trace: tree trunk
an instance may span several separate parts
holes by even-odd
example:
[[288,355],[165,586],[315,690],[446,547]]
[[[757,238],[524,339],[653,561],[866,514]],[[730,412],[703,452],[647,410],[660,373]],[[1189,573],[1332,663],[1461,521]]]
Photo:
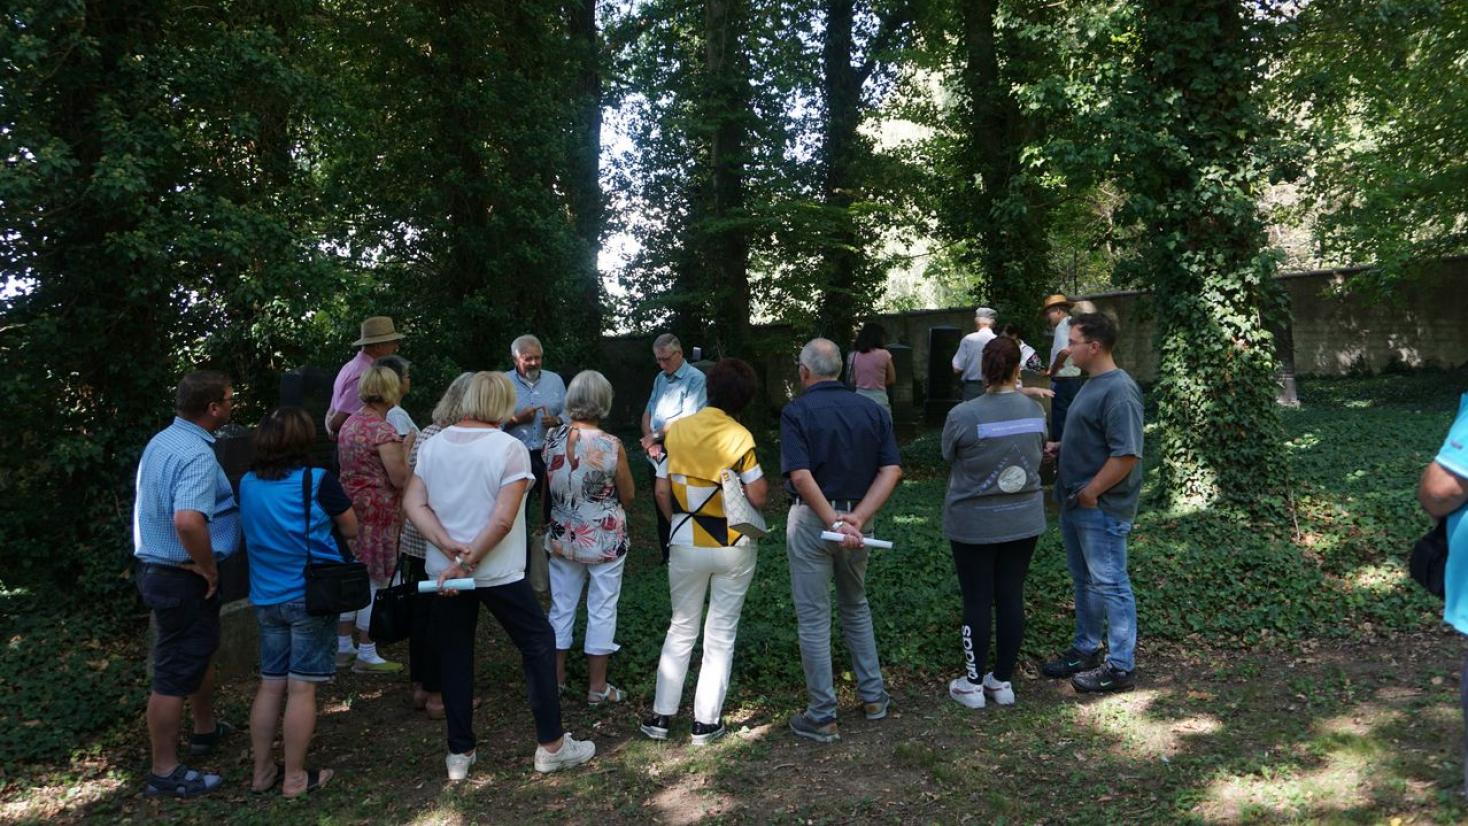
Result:
[[710,129],[708,184],[702,221],[709,289],[720,297],[712,308],[714,347],[720,354],[747,355],[751,312],[748,270],[749,246],[744,183],[748,121],[750,117],[749,62],[743,39],[748,13],[747,0],[707,0],[705,7],[705,76],[707,84],[707,122]]
[[822,196],[832,228],[822,250],[822,289],[818,330],[844,348],[849,344],[858,311],[858,299],[866,297],[858,284],[861,246],[851,209],[861,185],[858,158],[861,153],[859,133],[862,79],[854,64],[854,0],[826,0],[826,23],[823,47],[823,88],[825,105],[821,162],[823,166]]
[[597,0],[567,0],[568,29],[576,64],[573,93],[577,101],[574,115],[571,172],[568,180],[570,206],[581,251],[581,258],[575,290],[579,298],[575,308],[582,321],[575,328],[592,341],[599,339],[602,329],[602,304],[598,259],[604,222],[604,206],[600,187],[599,166],[602,125],[602,93],[599,56],[600,48],[597,20]]

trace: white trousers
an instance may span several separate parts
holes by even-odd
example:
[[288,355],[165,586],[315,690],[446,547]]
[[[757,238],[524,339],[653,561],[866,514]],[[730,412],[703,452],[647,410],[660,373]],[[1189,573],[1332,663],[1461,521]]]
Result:
[[550,554],[548,563],[551,601],[548,619],[554,631],[557,650],[569,650],[573,642],[573,628],[580,596],[585,586],[588,618],[584,650],[587,655],[603,655],[615,653],[621,647],[615,643],[618,604],[626,555],[614,561],[587,565]]
[[757,547],[753,543],[740,547],[706,548],[671,544],[668,570],[672,615],[659,661],[653,710],[655,714],[674,716],[677,712],[693,646],[698,638],[705,597],[708,596],[708,612],[703,624],[703,655],[693,706],[694,721],[712,725],[719,721],[728,686],[738,624],[744,601],[752,580],[757,560]]

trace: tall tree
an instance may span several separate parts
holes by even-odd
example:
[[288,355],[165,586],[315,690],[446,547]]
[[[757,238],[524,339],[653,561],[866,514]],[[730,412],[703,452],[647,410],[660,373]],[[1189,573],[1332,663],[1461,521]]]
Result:
[[697,204],[701,220],[702,248],[706,268],[704,288],[712,287],[720,296],[712,314],[714,345],[721,353],[742,353],[749,338],[750,319],[749,240],[745,183],[751,100],[748,32],[750,12],[747,0],[704,0],[704,88],[702,117],[708,131],[707,164]]
[[600,161],[602,149],[602,48],[597,16],[598,0],[566,0],[567,27],[573,61],[571,88],[574,100],[571,154],[567,185],[576,235],[581,245],[579,266],[576,275],[577,309],[583,320],[577,327],[581,334],[593,338],[599,337],[602,329],[602,292],[598,262],[605,222]]
[[[857,210],[859,202],[871,196],[876,162],[870,140],[859,131],[874,102],[865,87],[884,60],[891,60],[893,51],[901,46],[912,20],[911,5],[905,1],[877,12],[870,8],[860,8],[856,0],[825,0],[822,38],[821,183],[820,197],[827,219],[820,247],[820,306],[817,329],[837,342],[849,342],[857,316],[871,307],[878,295],[882,273],[872,263],[866,251],[871,237],[863,231]],[[859,10],[871,22],[859,25]]]
[[1261,104],[1260,87],[1274,32],[1274,21],[1236,0],[1147,0],[1125,9],[1122,26],[1135,36],[1113,41],[1124,45],[1108,129],[1117,159],[1116,174],[1125,195],[1119,219],[1137,230],[1132,255],[1118,275],[1150,289],[1158,323],[1159,370],[1156,388],[1163,491],[1176,503],[1266,505],[1282,492],[1284,479],[1281,430],[1276,407],[1274,343],[1267,324],[1280,310],[1280,293],[1274,281],[1277,257],[1270,249],[1257,204],[1274,165],[1273,146],[1277,128]]

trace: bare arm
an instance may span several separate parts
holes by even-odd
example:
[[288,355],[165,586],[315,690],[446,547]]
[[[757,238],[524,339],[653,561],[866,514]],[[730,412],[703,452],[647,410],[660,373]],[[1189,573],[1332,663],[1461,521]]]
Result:
[[878,473],[860,502],[852,513],[843,515],[842,518],[853,521],[858,530],[871,521],[889,498],[903,474],[900,465],[887,465],[879,468]]
[[208,529],[208,521],[202,512],[191,510],[179,510],[174,513],[173,526],[192,563],[192,570],[204,578],[209,586],[204,598],[212,597],[218,586],[218,573]]
[[840,545],[850,551],[862,547],[862,536],[859,525],[848,522],[833,527],[840,517],[826,498],[808,469],[799,469],[790,472],[789,477],[803,503],[814,511],[825,528],[844,534]]
[[753,482],[743,485],[745,496],[756,509],[761,509],[767,504],[768,498],[768,481],[763,476]]
[[1135,456],[1114,456],[1109,458],[1088,484],[1077,493],[1077,502],[1084,507],[1096,507],[1100,496],[1127,477],[1139,459]]
[[1449,471],[1435,460],[1427,466],[1422,475],[1417,492],[1418,500],[1425,511],[1434,518],[1443,519],[1468,503],[1468,482]]
[[523,500],[530,484],[530,480],[522,479],[500,487],[488,524],[469,544],[467,559],[463,562],[468,569],[476,567],[488,553],[504,539],[513,528]]
[[631,470],[627,452],[624,446],[619,441],[618,446],[617,468],[615,474],[615,481],[619,502],[625,506],[635,500],[635,485]]
[[411,472],[406,461],[406,455],[403,442],[393,441],[378,445],[378,453],[383,463],[390,482],[395,488],[401,490],[406,487],[411,476]]
[[338,433],[342,425],[350,418],[350,414],[342,411],[332,410],[328,412],[328,415],[326,423],[328,434],[333,437]]
[[667,479],[659,477],[655,481],[654,495],[657,506],[665,519],[672,520],[672,498],[671,485]]
[[353,539],[357,537],[359,530],[359,524],[353,508],[348,508],[347,510],[333,517],[334,524],[342,536],[348,539]]
[[404,495],[403,505],[407,517],[429,543],[435,547],[444,550],[446,556],[452,557],[448,550],[457,544],[448,535],[442,524],[428,502],[426,486],[421,478],[415,475],[410,480]]

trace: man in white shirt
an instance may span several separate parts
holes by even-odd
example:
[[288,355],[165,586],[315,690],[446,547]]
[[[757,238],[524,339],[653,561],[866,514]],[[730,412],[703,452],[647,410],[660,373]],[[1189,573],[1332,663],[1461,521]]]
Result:
[[1048,297],[1042,305],[1042,313],[1054,331],[1049,360],[1047,365],[1054,394],[1051,404],[1050,441],[1060,442],[1063,434],[1066,416],[1071,403],[1085,381],[1082,372],[1070,358],[1069,341],[1071,302],[1062,294],[1055,294]]
[[975,311],[975,321],[976,331],[964,337],[952,361],[952,367],[956,375],[960,376],[962,383],[962,399],[967,401],[982,395],[984,388],[982,376],[982,354],[986,345],[996,337],[993,328],[997,319],[997,314],[992,308],[980,307]]

